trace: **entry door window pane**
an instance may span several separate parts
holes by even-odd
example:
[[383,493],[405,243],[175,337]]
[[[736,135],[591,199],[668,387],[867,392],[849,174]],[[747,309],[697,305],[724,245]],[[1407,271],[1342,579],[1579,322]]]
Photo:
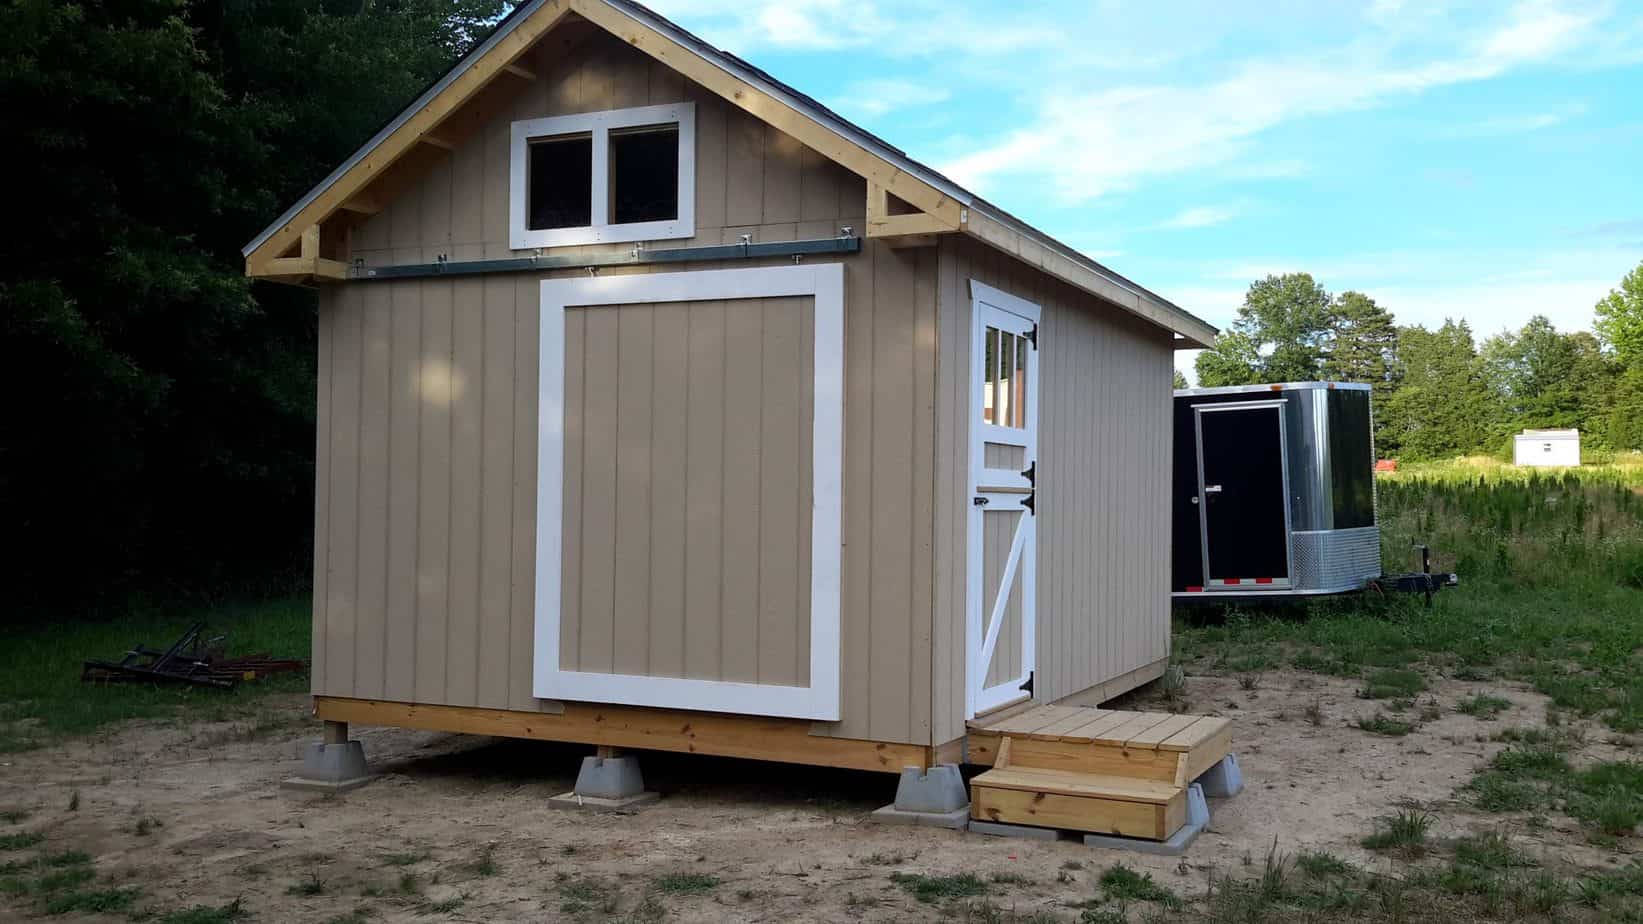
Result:
[[996,423],[995,410],[998,404],[995,371],[997,367],[1000,332],[995,328],[987,327],[984,337],[985,350],[983,372],[984,378],[982,419],[987,423]]
[[1014,412],[1013,396],[1010,384],[1012,379],[1015,359],[1014,335],[1002,332],[1001,337],[1000,363],[997,369],[996,378],[999,401],[996,422],[1002,426],[1013,426]]
[[1026,429],[1027,411],[1026,405],[1028,366],[1028,343],[1025,337],[1017,337],[1015,341],[1016,359],[1013,380],[1014,401],[1012,401],[1013,415],[1011,426],[1021,429]]

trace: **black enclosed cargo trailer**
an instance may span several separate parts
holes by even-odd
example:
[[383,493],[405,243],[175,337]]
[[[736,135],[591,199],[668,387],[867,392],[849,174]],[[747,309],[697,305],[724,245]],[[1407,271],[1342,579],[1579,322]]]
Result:
[[1380,534],[1376,519],[1370,388],[1365,385],[1313,382],[1175,391],[1174,406],[1173,593],[1178,600],[1213,595],[1314,595],[1359,591],[1381,576]]

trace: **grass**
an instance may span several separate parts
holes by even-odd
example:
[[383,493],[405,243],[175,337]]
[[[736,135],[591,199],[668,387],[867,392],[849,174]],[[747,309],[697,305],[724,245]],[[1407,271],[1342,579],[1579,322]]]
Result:
[[1099,886],[1108,898],[1123,902],[1158,902],[1170,908],[1178,908],[1182,902],[1175,893],[1154,881],[1150,873],[1139,873],[1122,864],[1117,864],[1103,872],[1098,881]]
[[920,874],[891,873],[889,879],[922,903],[934,903],[945,900],[971,898],[988,894],[988,884],[977,876],[968,873],[939,877]]
[[383,861],[387,866],[402,867],[412,866],[423,862],[431,858],[432,854],[427,850],[418,850],[418,851],[395,853],[384,856]]
[[1362,839],[1362,846],[1371,850],[1395,850],[1410,854],[1418,853],[1424,850],[1428,833],[1435,820],[1434,816],[1418,810],[1406,809],[1377,820],[1374,832]]
[[119,913],[129,911],[141,895],[141,890],[134,888],[114,888],[71,892],[52,899],[43,908],[48,915],[60,915],[72,913],[99,914]]
[[37,832],[19,832],[12,834],[0,835],[0,851],[14,851],[26,849],[37,845],[44,840],[44,836]]
[[236,899],[226,904],[219,906],[196,906],[188,909],[166,913],[152,919],[159,924],[228,924],[246,917],[247,913],[240,899]]
[[1393,718],[1382,711],[1372,716],[1360,717],[1357,724],[1360,729],[1374,734],[1392,737],[1399,737],[1407,735],[1414,731],[1417,726],[1414,722]]
[[139,642],[164,649],[194,621],[206,621],[208,633],[225,636],[230,656],[269,651],[274,657],[307,658],[310,651],[310,602],[304,596],[189,611],[137,612],[115,620],[95,622],[54,621],[48,624],[7,629],[7,645],[0,649],[0,754],[31,750],[68,736],[82,735],[123,720],[168,718],[185,714],[195,722],[238,720],[253,712],[254,701],[267,693],[307,691],[307,678],[299,674],[279,674],[244,685],[231,693],[193,688],[114,684],[94,685],[79,682],[81,663],[90,658],[117,659]]
[[1493,720],[1502,712],[1510,708],[1510,701],[1501,697],[1483,694],[1478,694],[1461,700],[1456,706],[1457,711],[1485,721]]
[[669,894],[684,895],[695,895],[704,894],[715,889],[721,884],[721,880],[711,875],[688,873],[665,874],[653,880],[652,885],[657,891]]
[[1330,853],[1319,851],[1305,851],[1295,858],[1294,866],[1308,876],[1315,879],[1348,874],[1352,871],[1351,865]]
[[[1362,597],[1321,600],[1282,610],[1180,611],[1174,636],[1177,661],[1190,673],[1216,673],[1235,679],[1268,664],[1288,664],[1301,670],[1350,679],[1378,708],[1355,722],[1365,732],[1394,737],[1407,735],[1433,715],[1425,689],[1437,677],[1525,683],[1552,700],[1547,730],[1510,730],[1508,750],[1463,785],[1461,796],[1483,811],[1569,815],[1598,837],[1625,837],[1643,825],[1643,789],[1627,770],[1604,769],[1589,773],[1578,758],[1582,742],[1562,739],[1569,719],[1584,719],[1624,736],[1643,731],[1643,583],[1638,577],[1643,557],[1643,455],[1619,463],[1551,473],[1521,470],[1479,459],[1409,466],[1376,482],[1385,567],[1395,571],[1419,566],[1410,550],[1417,541],[1431,546],[1437,569],[1459,572],[1462,586],[1439,593],[1429,608],[1417,597]],[[1503,696],[1480,693],[1460,699],[1454,710],[1484,721],[1508,714],[1512,704]]]
[[1405,669],[1383,669],[1371,673],[1366,677],[1364,686],[1359,692],[1360,697],[1370,699],[1410,699],[1427,689],[1425,678],[1417,671]]
[[1492,832],[1459,839],[1453,845],[1454,859],[1459,863],[1486,870],[1498,870],[1535,866],[1535,862],[1519,852],[1503,834]]

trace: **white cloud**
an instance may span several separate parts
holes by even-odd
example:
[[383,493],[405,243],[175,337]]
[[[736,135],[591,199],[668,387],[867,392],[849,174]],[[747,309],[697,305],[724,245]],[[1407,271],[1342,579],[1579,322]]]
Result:
[[1222,79],[1203,85],[1136,85],[1076,94],[1056,85],[1036,100],[1033,122],[992,146],[953,160],[943,168],[960,181],[984,188],[1006,175],[1046,180],[1061,198],[1078,203],[1132,185],[1141,178],[1240,161],[1257,135],[1293,120],[1365,108],[1438,87],[1488,79],[1567,51],[1589,35],[1595,18],[1537,2],[1524,2],[1515,7],[1507,21],[1439,55],[1417,55],[1375,36],[1302,56],[1246,60]]
[[951,95],[949,90],[911,81],[892,79],[862,80],[852,85],[843,96],[832,102],[833,107],[848,117],[879,118],[893,111],[914,107],[934,105],[948,100]]
[[1202,206],[1185,209],[1174,216],[1160,223],[1158,227],[1165,229],[1194,229],[1208,227],[1226,222],[1237,216],[1237,210],[1227,206]]
[[1556,126],[1583,115],[1588,109],[1584,103],[1576,103],[1551,111],[1495,116],[1472,122],[1451,126],[1442,133],[1448,137],[1463,138],[1497,137],[1532,132]]

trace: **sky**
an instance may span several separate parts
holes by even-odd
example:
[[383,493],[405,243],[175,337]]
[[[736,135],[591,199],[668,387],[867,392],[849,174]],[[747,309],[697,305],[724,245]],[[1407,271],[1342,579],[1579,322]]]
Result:
[[[1305,270],[1332,292],[1365,291],[1404,324],[1466,319],[1481,339],[1545,313],[1561,330],[1590,329],[1593,305],[1643,259],[1643,0],[1525,0],[1518,2],[1267,0],[1263,2],[991,2],[972,0],[650,0],[651,6],[702,37],[757,64],[987,199],[1219,327],[1230,324],[1249,284],[1265,274]],[[1188,370],[1194,353],[1180,353],[1177,365]]]

